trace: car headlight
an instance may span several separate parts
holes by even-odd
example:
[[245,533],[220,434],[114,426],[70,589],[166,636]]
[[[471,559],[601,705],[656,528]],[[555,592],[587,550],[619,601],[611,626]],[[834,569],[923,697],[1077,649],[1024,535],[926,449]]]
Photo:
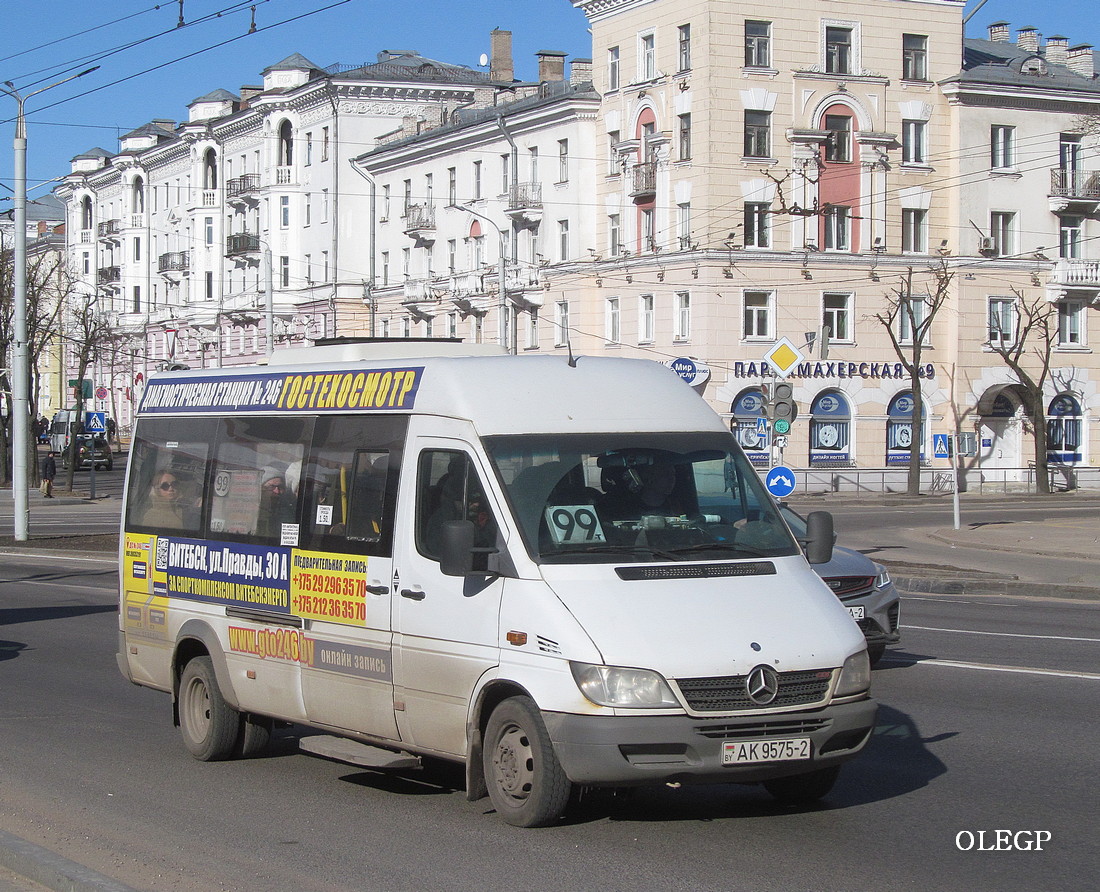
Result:
[[871,683],[871,671],[870,662],[867,651],[864,649],[848,657],[843,665],[834,695],[838,697],[848,696],[868,691]]
[[586,698],[601,706],[628,708],[664,708],[680,706],[667,682],[660,674],[650,670],[570,662],[571,671],[579,688]]
[[892,582],[888,571],[882,564],[874,563],[878,573],[876,580],[875,586],[880,589],[884,588]]

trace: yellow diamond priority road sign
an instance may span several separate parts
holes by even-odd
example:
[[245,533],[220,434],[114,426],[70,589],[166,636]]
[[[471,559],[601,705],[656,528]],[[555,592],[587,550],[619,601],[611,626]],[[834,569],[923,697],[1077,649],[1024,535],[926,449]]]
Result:
[[776,372],[779,377],[787,378],[805,358],[799,349],[786,337],[782,337],[765,353],[764,358]]

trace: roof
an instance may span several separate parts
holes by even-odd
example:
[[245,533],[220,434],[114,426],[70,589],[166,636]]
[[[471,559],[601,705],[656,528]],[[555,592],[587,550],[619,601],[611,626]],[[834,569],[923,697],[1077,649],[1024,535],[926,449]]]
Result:
[[[980,84],[994,86],[1036,88],[1090,92],[1100,96],[1100,79],[1079,74],[1063,64],[1048,61],[1043,51],[1033,52],[1006,41],[967,38],[964,42],[964,59],[961,73],[942,82],[972,85]],[[1039,73],[1024,72],[1025,65],[1030,60],[1039,60]]]
[[467,67],[427,58],[414,51],[381,51],[377,62],[358,65],[335,64],[325,69],[326,73],[339,76],[344,79],[426,81],[437,82],[455,82],[468,84],[489,83],[489,78],[486,73]]
[[223,88],[219,88],[203,96],[196,98],[189,103],[189,107],[201,102],[222,102],[227,101],[236,102],[240,101],[240,97]]
[[280,70],[296,70],[300,69],[321,71],[320,67],[303,56],[298,53],[294,53],[281,61],[265,68],[262,73],[265,75],[270,72]]
[[145,136],[164,137],[172,137],[176,134],[170,129],[166,128],[161,124],[157,122],[150,122],[139,127],[122,136],[120,139],[124,140],[132,138]]
[[112,158],[114,154],[100,147],[95,147],[73,157],[71,161]]

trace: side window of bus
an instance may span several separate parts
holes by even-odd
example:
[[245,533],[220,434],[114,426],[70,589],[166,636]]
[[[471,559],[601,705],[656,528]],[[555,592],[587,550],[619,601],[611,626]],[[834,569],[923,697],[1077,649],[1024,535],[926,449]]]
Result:
[[219,418],[214,462],[212,467],[209,530],[211,537],[230,536],[257,538],[271,544],[298,544],[300,483],[303,461],[312,430],[312,418]]
[[360,416],[321,417],[316,423],[312,450],[302,478],[301,489],[304,502],[302,534],[302,545],[317,551],[333,551],[383,556],[391,556],[398,475],[407,419],[400,416]]
[[213,437],[214,421],[207,419],[166,419],[150,418],[141,420],[131,452],[126,525],[129,529],[185,535],[198,535],[201,525],[205,470]]
[[[434,559],[438,555],[444,523],[455,520],[469,520],[475,524],[475,546],[493,546],[497,541],[497,527],[475,468],[466,454],[454,451],[434,450],[422,452],[419,460],[417,490],[417,537],[419,552]],[[485,567],[485,555],[480,555],[481,568]],[[475,555],[475,568],[479,568],[479,559]]]

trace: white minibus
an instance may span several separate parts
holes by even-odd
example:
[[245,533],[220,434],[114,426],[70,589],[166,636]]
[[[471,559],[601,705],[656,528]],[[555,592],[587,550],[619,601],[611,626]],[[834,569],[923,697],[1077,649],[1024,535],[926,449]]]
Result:
[[148,379],[134,429],[121,536],[120,670],[132,682],[170,693],[185,746],[202,761],[262,753],[275,721],[316,729],[299,742],[306,750],[358,764],[395,766],[433,758],[464,764],[469,799],[487,796],[504,820],[519,827],[547,825],[562,817],[573,789],[664,784],[758,783],[784,802],[809,802],[829,793],[841,764],[860,752],[871,737],[876,709],[864,636],[806,560],[828,560],[833,530],[828,514],[811,514],[806,542],[797,542],[725,424],[686,383],[658,362],[609,358],[490,355],[476,344],[335,344],[291,351],[270,366],[166,372]]

